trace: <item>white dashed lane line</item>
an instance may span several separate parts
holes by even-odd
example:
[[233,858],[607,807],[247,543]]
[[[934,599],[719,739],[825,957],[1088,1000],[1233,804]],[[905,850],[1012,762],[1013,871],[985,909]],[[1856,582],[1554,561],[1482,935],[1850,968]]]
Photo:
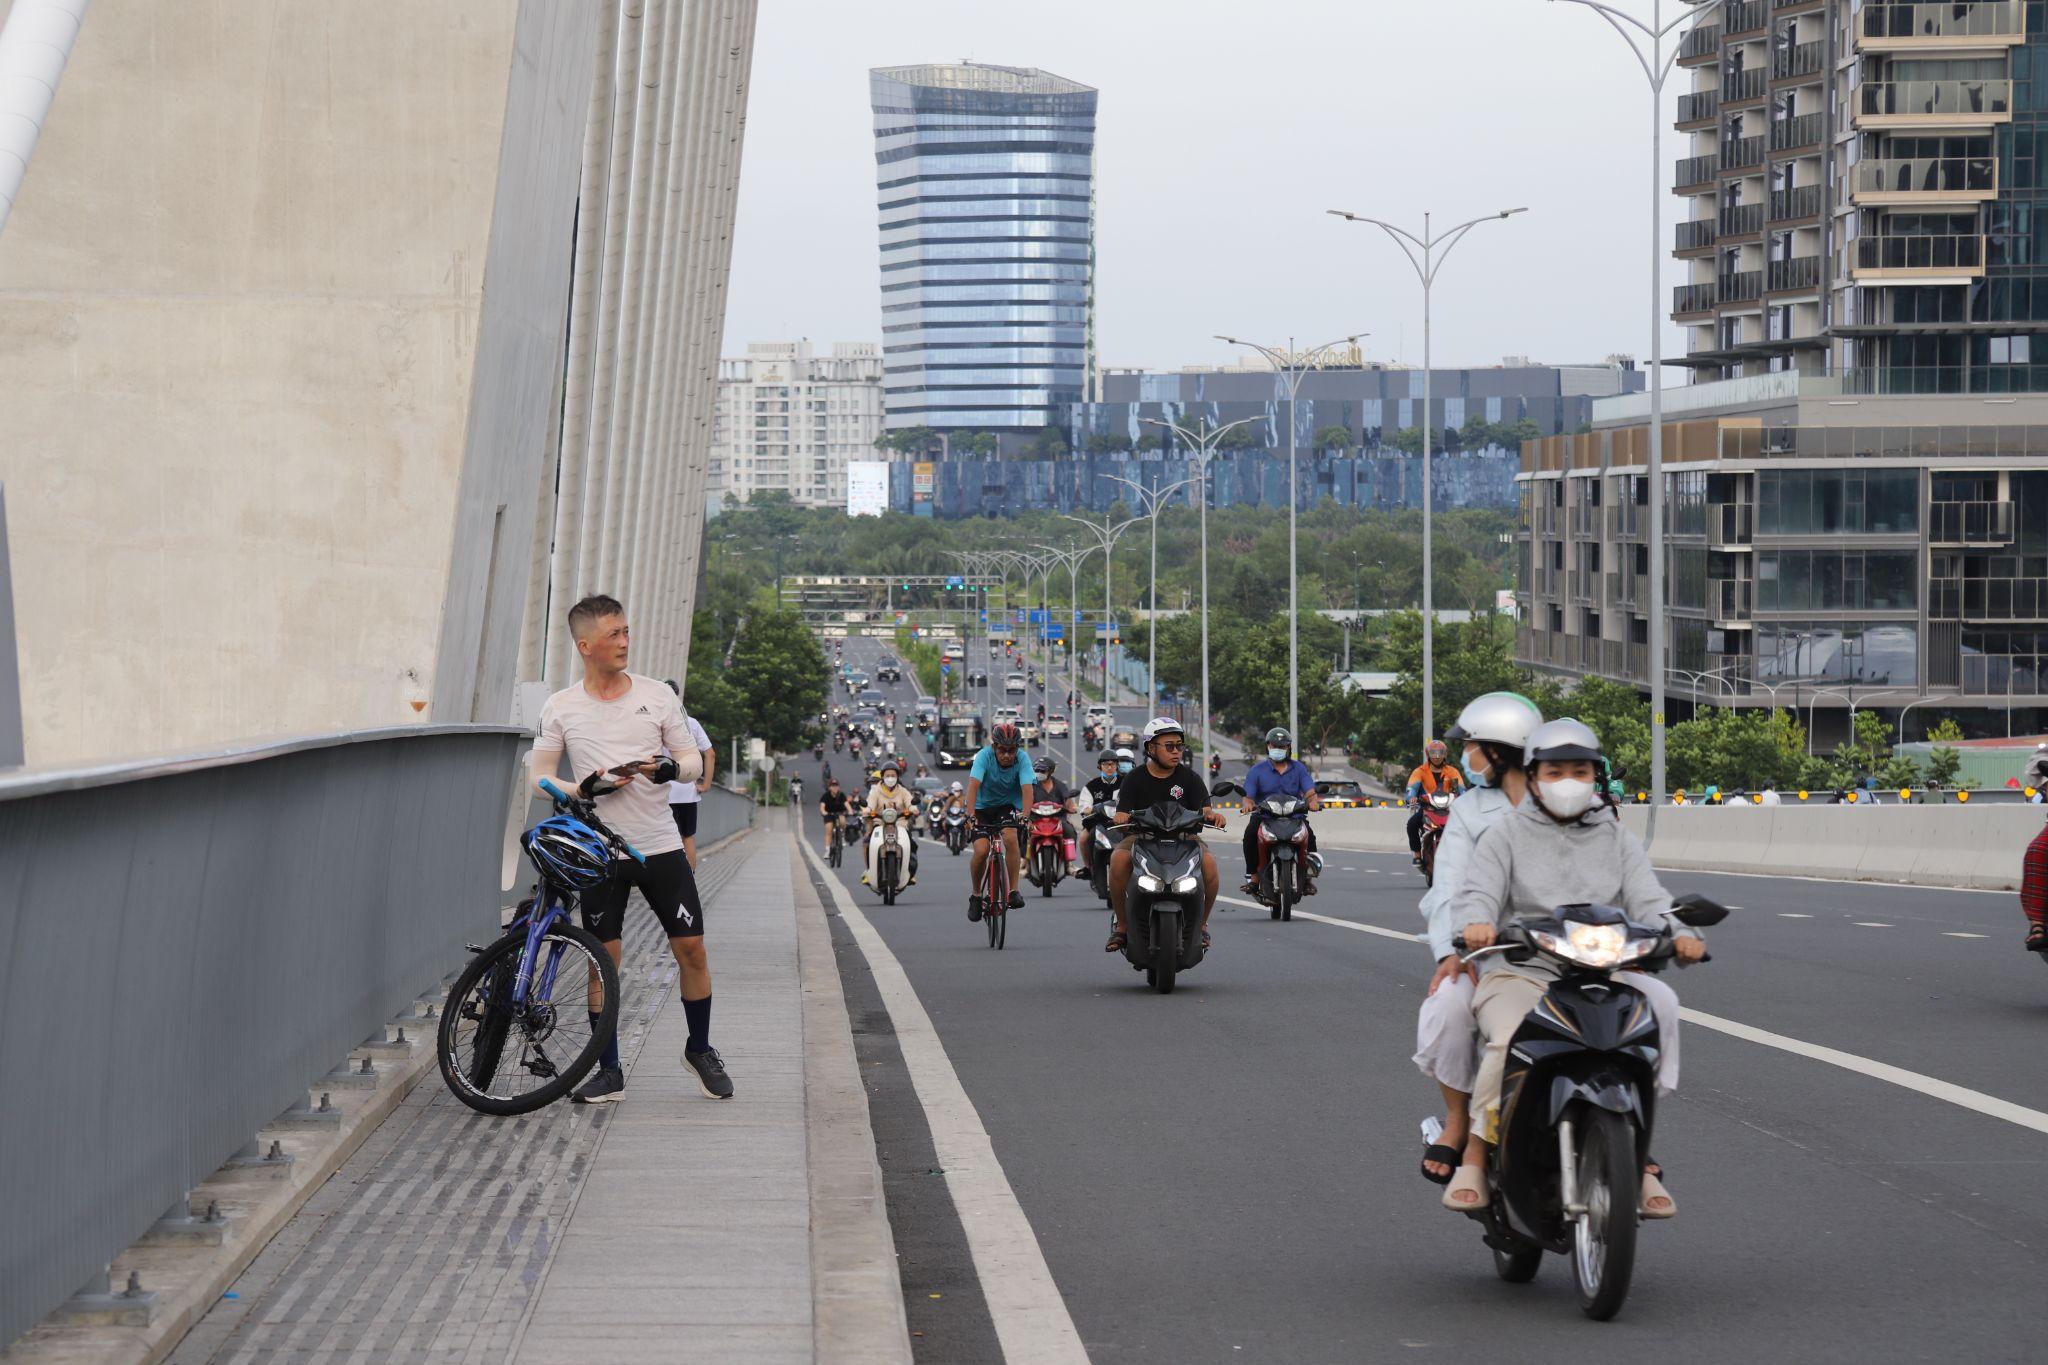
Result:
[[1786,918],[1795,918],[1800,919],[1813,918],[1814,916],[1806,913],[1786,912],[1780,912],[1777,917]]
[[1885,928],[1894,927],[1892,924],[1883,922],[1855,921],[1854,924],[1858,927],[1874,927]]
[[1943,931],[1943,936],[1967,939],[1985,939],[1990,936],[1984,934],[1958,931]]

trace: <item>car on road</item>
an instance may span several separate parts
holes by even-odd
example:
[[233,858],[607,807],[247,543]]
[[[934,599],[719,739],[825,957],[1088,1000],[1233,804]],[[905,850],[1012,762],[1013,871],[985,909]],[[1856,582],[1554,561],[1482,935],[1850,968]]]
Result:
[[1048,736],[1055,738],[1063,738],[1069,735],[1071,727],[1068,718],[1063,714],[1054,713],[1048,716],[1045,729]]
[[902,676],[900,664],[894,657],[885,655],[878,662],[874,673],[878,680],[891,683],[901,682]]
[[1019,671],[1006,675],[1004,686],[1005,694],[1014,695],[1024,695],[1027,691],[1027,683],[1026,676]]
[[1020,723],[1022,714],[1020,707],[1005,705],[996,708],[993,713],[993,724],[1012,723]]
[[938,704],[935,698],[927,695],[920,695],[914,701],[912,711],[913,716],[920,720],[928,720],[935,719],[938,714]]
[[853,712],[848,721],[849,730],[863,736],[872,735],[879,727],[880,722],[878,713],[872,710],[863,708]]
[[1084,725],[1091,724],[1099,727],[1109,725],[1111,714],[1110,708],[1104,704],[1096,703],[1088,705],[1083,713]]
[[952,641],[942,646],[942,659],[950,661],[960,661],[965,659],[966,653],[964,643],[957,641]]
[[1360,783],[1349,779],[1324,779],[1314,783],[1325,809],[1345,809],[1362,807],[1369,804],[1369,799]]
[[887,705],[887,698],[885,693],[878,689],[868,688],[861,691],[858,695],[858,700],[862,705],[879,709]]
[[964,686],[984,688],[989,687],[989,675],[986,670],[977,669],[964,674]]

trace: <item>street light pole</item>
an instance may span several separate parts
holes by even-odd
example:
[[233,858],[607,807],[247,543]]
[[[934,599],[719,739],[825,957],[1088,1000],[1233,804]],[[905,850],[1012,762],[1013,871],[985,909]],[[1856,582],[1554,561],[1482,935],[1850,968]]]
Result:
[[1104,704],[1109,705],[1109,668],[1108,655],[1110,636],[1111,593],[1110,568],[1114,545],[1121,535],[1141,519],[1134,517],[1113,525],[1107,516],[1100,527],[1090,519],[1061,513],[1063,518],[1085,527],[1095,538],[1105,557],[1105,610],[1103,630],[1103,688]]
[[1156,670],[1157,616],[1157,554],[1158,510],[1168,496],[1198,481],[1194,479],[1184,479],[1163,488],[1156,485],[1149,489],[1137,481],[1109,474],[1108,479],[1131,488],[1144,504],[1146,518],[1150,523],[1150,571],[1147,678],[1149,711],[1156,702],[1158,693]]
[[[1657,807],[1663,800],[1666,785],[1664,537],[1662,455],[1663,426],[1662,375],[1662,196],[1665,192],[1661,150],[1664,87],[1683,48],[1684,28],[1719,11],[1724,0],[1688,0],[1688,7],[1667,24],[1661,17],[1665,0],[1652,0],[1652,16],[1649,23],[1599,0],[1563,0],[1593,10],[1622,37],[1650,85],[1652,111],[1650,280],[1651,360],[1648,381],[1650,400],[1650,436],[1647,462],[1651,609],[1647,644],[1651,682],[1652,795],[1643,842],[1647,849],[1654,840]],[[1668,58],[1664,52],[1665,40],[1677,35]]]
[[1199,518],[1201,614],[1201,725],[1205,752],[1211,748],[1210,706],[1208,564],[1206,525],[1206,510],[1209,499],[1208,469],[1216,444],[1225,433],[1262,418],[1241,419],[1223,426],[1208,428],[1200,436],[1170,420],[1139,418],[1143,423],[1171,430],[1192,447],[1196,460],[1200,485]]
[[1296,351],[1291,336],[1285,350],[1222,335],[1216,337],[1228,344],[1243,346],[1259,352],[1285,380],[1288,396],[1289,440],[1289,733],[1299,742],[1298,684],[1299,678],[1298,633],[1297,491],[1298,389],[1307,370],[1315,368],[1328,353],[1340,346],[1353,344],[1368,333],[1360,333],[1333,340],[1304,352]]
[[1423,410],[1421,424],[1423,467],[1423,601],[1422,605],[1423,681],[1423,728],[1425,741],[1434,737],[1433,621],[1434,615],[1433,588],[1432,341],[1431,294],[1436,277],[1451,251],[1476,226],[1528,211],[1524,208],[1511,208],[1472,219],[1438,234],[1431,229],[1431,215],[1425,212],[1423,232],[1418,236],[1387,221],[1335,209],[1327,212],[1346,220],[1380,227],[1399,247],[1415,271],[1422,288],[1424,320]]
[[[1064,566],[1070,574],[1070,616],[1063,630],[1068,662],[1068,697],[1077,696],[1076,657],[1073,638],[1073,618],[1078,615],[1078,569],[1083,550],[1041,545],[1036,547],[1047,555],[1049,564]],[[1078,773],[1078,727],[1075,722],[1074,708],[1070,701],[1064,708],[1069,724],[1069,767]],[[1049,621],[1049,595],[1047,609]]]

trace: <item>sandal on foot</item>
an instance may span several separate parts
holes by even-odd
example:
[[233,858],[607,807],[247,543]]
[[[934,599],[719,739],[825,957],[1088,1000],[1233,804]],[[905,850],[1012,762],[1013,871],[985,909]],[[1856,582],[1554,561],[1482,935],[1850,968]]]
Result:
[[[1447,1209],[1462,1213],[1482,1213],[1491,1201],[1486,1176],[1482,1166],[1461,1164],[1448,1183],[1440,1203]],[[1475,1199],[1461,1201],[1456,1197],[1469,1191],[1476,1195]]]
[[1211,948],[1212,944],[1210,932],[1205,929],[1201,932],[1202,947],[1205,952]]
[[2027,950],[2039,953],[2048,953],[2048,926],[2035,926],[2028,934],[2025,942],[2025,946]]
[[[1422,1158],[1421,1173],[1426,1180],[1441,1185],[1448,1185],[1462,1164],[1462,1151],[1458,1148],[1442,1144],[1433,1144],[1426,1147]],[[1433,1173],[1428,1169],[1429,1163],[1435,1163],[1451,1168],[1441,1175]]]
[[1105,953],[1114,953],[1124,951],[1128,945],[1128,933],[1117,929],[1111,933],[1105,947]]
[[[1646,1170],[1642,1176],[1639,1209],[1640,1216],[1647,1221],[1674,1218],[1677,1211],[1675,1201],[1662,1183],[1657,1173]],[[1653,1208],[1651,1202],[1654,1198],[1664,1200],[1662,1208]]]

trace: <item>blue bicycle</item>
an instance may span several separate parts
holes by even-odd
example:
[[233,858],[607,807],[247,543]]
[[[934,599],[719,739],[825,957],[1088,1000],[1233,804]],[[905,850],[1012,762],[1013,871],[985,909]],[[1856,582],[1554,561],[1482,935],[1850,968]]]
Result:
[[605,883],[616,860],[645,858],[597,817],[592,801],[545,780],[540,784],[554,800],[556,813],[523,834],[520,845],[540,876],[532,895],[522,903],[503,937],[487,947],[470,946],[476,955],[451,989],[437,1034],[437,1053],[443,1079],[459,1100],[479,1112],[502,1116],[533,1112],[563,1097],[591,1070],[618,1024],[618,973],[602,942],[571,919],[581,894]]

